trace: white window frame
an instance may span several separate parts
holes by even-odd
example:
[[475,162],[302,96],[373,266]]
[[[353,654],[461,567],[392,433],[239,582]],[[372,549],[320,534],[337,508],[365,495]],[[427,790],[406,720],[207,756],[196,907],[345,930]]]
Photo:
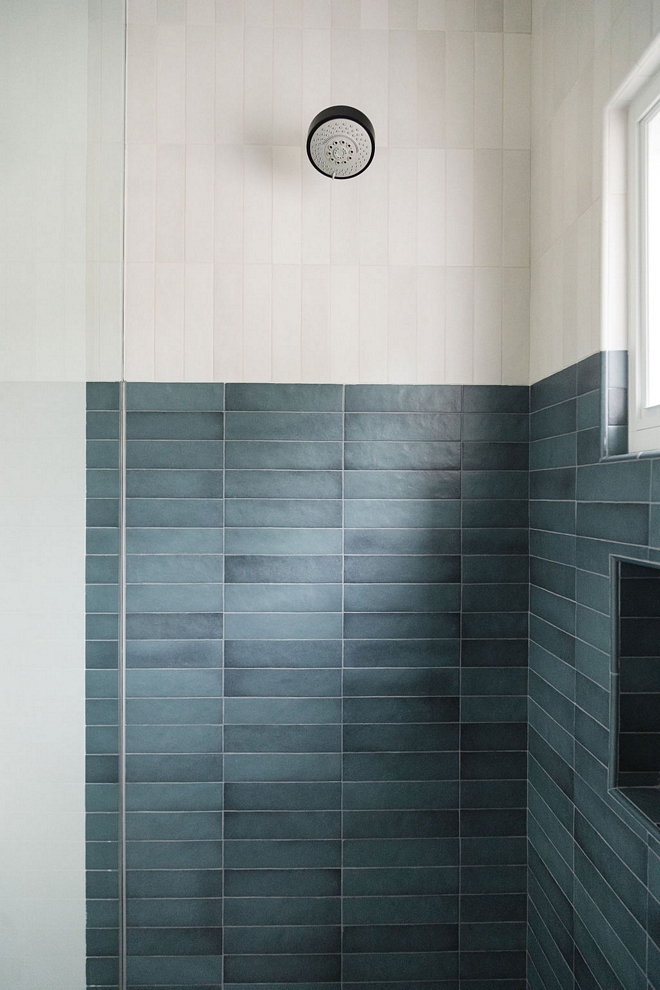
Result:
[[[647,191],[646,120],[660,110],[660,70],[647,79],[630,102],[628,110],[627,210],[628,214],[628,337],[629,359],[629,451],[634,452],[660,449],[660,405],[647,406],[648,355],[647,334],[647,287],[650,275],[647,271],[647,218],[646,201]],[[654,277],[660,280],[660,272]]]

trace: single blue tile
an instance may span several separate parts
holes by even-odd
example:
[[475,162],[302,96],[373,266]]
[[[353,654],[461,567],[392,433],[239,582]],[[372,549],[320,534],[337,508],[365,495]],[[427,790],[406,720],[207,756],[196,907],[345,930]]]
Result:
[[88,498],[117,498],[119,495],[119,472],[115,470],[105,469],[91,469],[86,471],[86,492]]
[[218,554],[163,554],[151,555],[142,554],[138,555],[128,555],[126,565],[128,584],[170,584],[182,586],[188,583],[193,583],[198,585],[223,583],[223,557]]
[[229,669],[225,671],[225,697],[277,697],[284,698],[307,697],[337,697],[341,695],[341,673],[338,669],[312,669],[302,673],[297,669]]
[[403,412],[429,411],[458,412],[461,407],[461,386],[444,385],[439,386],[374,385],[346,385],[345,400],[346,410],[353,412],[380,411]]
[[88,410],[119,410],[119,395],[120,387],[118,382],[95,381],[86,383],[86,406]]
[[518,413],[527,413],[529,408],[529,388],[525,386],[463,386],[463,412]]
[[344,534],[344,548],[346,554],[437,554],[456,555],[460,553],[460,529],[401,528],[397,529],[366,529],[345,529]]
[[131,527],[199,527],[222,528],[223,503],[221,499],[189,498],[184,499],[172,498],[132,498],[127,500],[126,509],[126,526]]
[[528,467],[528,443],[496,442],[479,442],[467,441],[462,444],[463,453],[462,468],[466,471],[484,471],[490,470],[505,471],[509,470],[518,471],[526,471]]
[[529,476],[527,471],[462,471],[462,494],[464,498],[479,499],[524,499],[528,497],[529,491]]
[[325,412],[323,411],[342,411],[343,385],[297,384],[272,384],[232,383],[226,385],[226,406],[227,410],[302,411]]
[[345,469],[350,470],[457,470],[460,466],[460,443],[451,441],[425,442],[398,442],[392,441],[381,443],[352,441],[345,444]]
[[222,697],[222,672],[218,670],[131,669],[126,674],[126,693],[128,698],[146,698],[150,699],[167,698]]
[[212,753],[223,752],[222,725],[199,726],[177,725],[158,726],[149,725],[128,725],[126,732],[126,751],[131,754],[178,753]]
[[643,459],[616,463],[584,466],[579,466],[577,474],[577,497],[579,501],[614,502],[646,502],[650,499],[651,461]]
[[230,440],[263,441],[265,440],[284,441],[341,441],[343,437],[343,421],[340,413],[270,412],[261,412],[233,411],[226,414],[226,437]]
[[530,469],[535,470],[572,466],[577,463],[577,433],[571,433],[561,436],[557,436],[542,440],[533,441],[529,446],[529,453]]
[[262,754],[227,754],[225,758],[225,779],[230,782],[245,781],[288,781],[337,781],[341,779],[341,758],[339,753],[301,754]]
[[626,541],[635,544],[646,545],[648,541],[649,523],[649,513],[647,504],[594,502],[584,502],[577,505],[577,531],[579,535],[590,536],[602,539]]
[[328,554],[342,554],[342,532],[340,528],[329,529],[287,528],[270,529],[262,527],[253,528],[231,528],[226,531],[226,554],[266,554],[270,555],[287,554]]
[[137,613],[210,612],[220,612],[223,606],[223,584],[128,584],[126,590],[126,613]]
[[386,498],[391,499],[456,499],[460,497],[461,476],[459,470],[439,471],[407,470],[409,471],[351,471],[344,477],[344,496],[347,500],[355,498],[374,499]]
[[250,783],[230,783],[225,784],[225,802],[227,810],[250,811],[320,811],[335,810],[341,808],[341,783],[317,782],[273,783],[266,782]]
[[224,737],[226,753],[337,753],[341,747],[341,731],[339,725],[260,725],[226,725]]
[[225,502],[225,526],[230,527],[267,527],[334,528],[342,526],[342,502],[337,499],[326,500],[282,499],[232,499]]
[[[223,785],[219,782],[181,782],[175,783],[167,782],[128,782],[126,786],[126,808],[129,813],[137,812],[180,813],[221,812],[223,807]],[[172,896],[187,896],[183,888],[180,893]]]
[[435,441],[459,440],[461,436],[461,417],[456,413],[397,413],[348,413],[345,418],[345,440],[352,441]]
[[530,439],[535,441],[572,433],[577,429],[577,402],[575,397],[532,413],[530,419]]
[[388,528],[439,528],[458,527],[460,523],[460,502],[456,500],[363,500],[355,499],[345,503],[344,514],[344,525],[348,528],[373,528],[377,527]]
[[234,555],[225,557],[225,579],[228,584],[264,583],[287,584],[316,583],[342,583],[342,557],[338,555],[313,556],[275,555]]
[[139,640],[174,639],[178,640],[191,639],[222,639],[223,621],[222,613],[162,613],[132,614],[127,616],[126,625],[127,638]]
[[169,528],[165,529],[158,527],[128,528],[126,532],[127,554],[133,554],[211,554],[223,552],[223,530],[219,528],[197,528],[184,526],[179,528]]
[[342,477],[339,471],[290,471],[270,470],[266,471],[252,470],[231,470],[226,473],[226,498],[274,498],[278,497],[293,498],[342,498]]
[[292,725],[307,725],[341,722],[341,702],[339,698],[226,698],[224,704],[226,724],[261,725],[287,724]]
[[516,527],[528,527],[528,500],[502,500],[492,501],[487,499],[471,500],[464,497],[462,503],[462,527],[467,528],[489,528],[493,526],[493,522],[496,518],[498,525],[503,528]]
[[225,615],[225,634],[227,639],[341,639],[342,631],[342,618],[341,613],[290,612],[281,614],[273,613],[231,613]]
[[117,469],[119,464],[119,445],[117,441],[105,440],[98,441],[92,440],[86,442],[86,463],[87,469],[105,468],[110,469]]
[[229,469],[247,469],[340,470],[342,466],[342,443],[330,441],[321,442],[271,441],[230,441],[225,444],[225,466]]
[[460,557],[443,555],[411,556],[400,555],[396,556],[362,556],[345,556],[344,579],[347,583],[388,583],[392,582],[407,583],[456,582],[460,580]]
[[128,410],[165,411],[221,411],[223,407],[224,385],[215,383],[138,383],[131,382],[126,384],[126,402]]
[[153,470],[132,470],[127,471],[127,497],[135,498],[222,498],[222,472],[218,470],[167,470],[163,469]]
[[573,397],[577,394],[577,365],[570,366],[536,383],[531,386],[531,410],[537,410],[557,403]]
[[344,634],[346,638],[363,639],[389,639],[398,638],[407,639],[449,638],[458,635],[459,618],[458,613],[438,613],[390,612],[392,613],[370,614],[350,613],[345,615],[344,624]]
[[344,589],[344,612],[457,612],[460,606],[460,589],[458,584],[419,584],[409,585],[377,584],[347,584]]
[[217,441],[223,439],[223,414],[219,412],[128,412],[126,419],[127,440],[202,441]]
[[223,443],[211,441],[158,440],[129,440],[126,445],[126,465],[128,469],[196,469],[217,470],[223,468]]
[[128,754],[126,761],[126,780],[131,783],[207,782],[214,782],[222,780],[222,757],[214,754],[168,754],[144,755]]
[[464,413],[462,417],[462,439],[466,441],[487,441],[526,442],[529,438],[529,417],[527,413],[523,414],[495,412],[475,412],[471,413]]
[[342,590],[340,584],[289,584],[277,583],[255,584],[240,583],[228,585],[226,589],[226,610],[233,612],[342,612]]
[[225,645],[225,668],[318,668],[342,666],[342,645],[340,641],[266,641],[246,640],[242,641],[228,641]]
[[221,641],[213,640],[164,640],[133,640],[126,643],[126,663],[128,668],[208,668],[221,667],[223,659],[223,645]]

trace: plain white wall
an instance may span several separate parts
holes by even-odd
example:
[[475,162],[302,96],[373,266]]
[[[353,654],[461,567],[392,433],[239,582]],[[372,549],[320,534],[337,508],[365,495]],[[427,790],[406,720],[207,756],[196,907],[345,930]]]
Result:
[[[530,2],[522,0],[128,0],[126,344],[128,380],[361,381],[523,383],[528,381]],[[307,161],[304,142],[312,116],[333,102],[356,105],[372,118],[378,139],[375,161],[362,177],[334,183],[318,174]]]
[[[604,109],[660,28],[660,2],[653,0],[534,0],[533,15],[532,158],[532,250],[530,372],[532,383],[606,347],[601,309],[601,239]],[[617,250],[625,251],[623,240]]]

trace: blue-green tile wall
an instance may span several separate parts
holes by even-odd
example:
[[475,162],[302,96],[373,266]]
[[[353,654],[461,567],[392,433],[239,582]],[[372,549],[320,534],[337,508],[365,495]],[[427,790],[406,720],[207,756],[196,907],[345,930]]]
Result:
[[660,528],[656,525],[660,475],[660,459],[649,458],[599,462],[601,438],[601,381],[609,381],[605,437],[610,453],[618,452],[619,434],[625,427],[625,405],[618,394],[626,386],[625,355],[611,354],[609,377],[605,379],[605,355],[596,355],[531,387],[530,555],[531,583],[529,679],[529,990],[653,990],[660,987],[660,847],[655,830],[607,790],[610,749],[611,617],[610,554],[641,560],[660,560]]
[[127,389],[126,489],[127,553],[127,898],[129,987],[193,990],[198,987],[381,990],[524,990],[525,966],[529,389],[511,387],[128,384]]

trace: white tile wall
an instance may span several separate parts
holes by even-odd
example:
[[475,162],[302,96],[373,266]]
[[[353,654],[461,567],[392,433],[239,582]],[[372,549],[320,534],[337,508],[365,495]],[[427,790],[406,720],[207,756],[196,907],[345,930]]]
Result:
[[[581,0],[534,0],[533,14],[532,149],[532,219],[530,376],[534,382],[606,346],[601,309],[601,232],[604,107],[660,29],[657,2],[648,0]],[[508,17],[518,23],[518,13],[512,0]],[[512,251],[516,251],[516,233],[511,232],[507,239]]]
[[[131,380],[364,381],[523,383],[527,381],[529,250],[531,0],[216,0],[133,0],[128,9],[128,142],[126,310],[126,377]],[[333,184],[311,168],[303,147],[312,116],[335,101],[357,105],[372,118],[378,140],[375,160],[363,177]]]

